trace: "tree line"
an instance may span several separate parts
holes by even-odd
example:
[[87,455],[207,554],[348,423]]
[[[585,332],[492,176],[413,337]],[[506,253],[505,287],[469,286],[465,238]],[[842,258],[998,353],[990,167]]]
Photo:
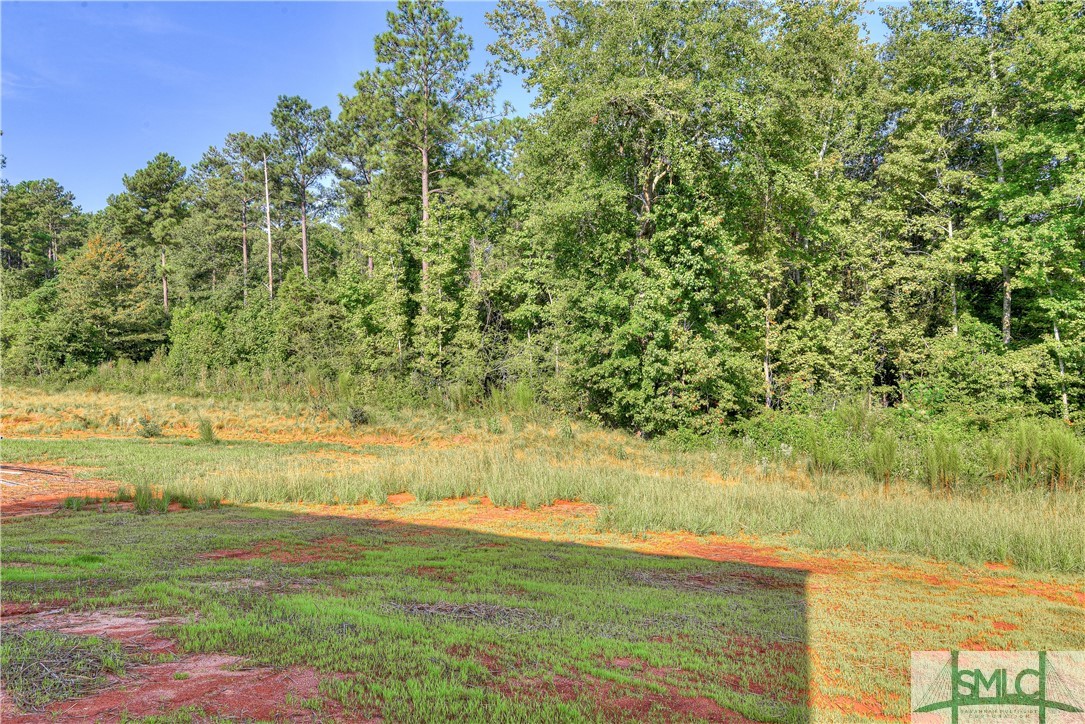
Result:
[[[342,382],[362,392],[393,388],[467,404],[516,382],[556,407],[652,435],[680,428],[704,433],[767,408],[806,411],[856,393],[922,415],[1076,415],[1085,403],[1085,8],[1080,2],[917,0],[881,11],[887,37],[874,43],[865,32],[866,9],[851,0],[763,4],[736,0],[596,2],[503,0],[486,17],[497,34],[484,72],[469,72],[472,40],[441,2],[401,2],[375,40],[376,60],[334,110],[284,95],[272,110],[269,134],[232,133],[189,169],[164,152],[125,179],[100,213],[82,214],[71,193],[51,179],[2,186],[3,371],[10,376],[76,375],[113,360],[157,360],[179,376],[226,368],[249,374],[272,368]],[[533,113],[520,118],[495,105],[498,77],[512,73],[534,93]]]

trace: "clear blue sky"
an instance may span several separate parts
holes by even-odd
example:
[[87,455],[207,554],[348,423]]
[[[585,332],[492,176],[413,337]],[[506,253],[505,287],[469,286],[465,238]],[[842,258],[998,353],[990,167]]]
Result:
[[[87,211],[102,209],[109,195],[123,190],[121,177],[138,169],[161,150],[170,153],[188,167],[231,132],[244,131],[257,134],[269,129],[269,113],[280,94],[303,96],[316,105],[328,105],[336,112],[339,93],[350,93],[360,70],[373,68],[373,37],[386,29],[385,15],[393,3],[375,2],[97,2],[51,3],[3,1],[0,5],[0,41],[2,149],[8,164],[3,176],[12,181],[51,177],[76,194],[77,202]],[[483,19],[495,2],[449,2],[450,11],[463,18],[466,31],[475,39],[474,62],[479,70],[486,60],[485,46],[495,38]],[[521,113],[529,111],[529,98],[517,78],[506,78],[499,95]],[[879,20],[868,20],[874,39],[885,32]]]
[[[1,142],[8,163],[3,175],[11,181],[51,177],[76,194],[77,201],[87,212],[102,208],[110,194],[123,190],[122,177],[141,167],[159,151],[168,152],[189,166],[210,146],[220,144],[228,132],[268,130],[270,112],[280,94],[297,95],[338,112],[338,93],[350,93],[360,71],[373,67],[373,37],[386,29],[386,13],[394,4],[379,2],[291,2],[63,3],[5,2],[0,5],[0,65],[2,69]],[[495,38],[482,17],[493,2],[448,3],[475,41],[474,61],[480,70],[486,59],[485,46]],[[518,79],[505,80],[498,100],[511,101],[519,113],[529,112],[529,100]]]

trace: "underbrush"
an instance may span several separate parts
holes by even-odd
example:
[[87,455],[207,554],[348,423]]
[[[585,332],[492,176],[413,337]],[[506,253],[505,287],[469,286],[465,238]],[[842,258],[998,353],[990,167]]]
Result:
[[40,709],[51,702],[77,697],[105,684],[107,674],[123,675],[126,663],[126,658],[119,644],[99,638],[69,635],[47,630],[22,631],[5,626],[3,639],[0,643],[0,671],[3,675],[4,693],[23,709]]

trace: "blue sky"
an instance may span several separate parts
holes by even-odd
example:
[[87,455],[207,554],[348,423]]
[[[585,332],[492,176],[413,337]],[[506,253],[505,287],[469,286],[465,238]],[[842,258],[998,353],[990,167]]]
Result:
[[[162,150],[189,166],[210,146],[219,144],[228,132],[269,130],[269,114],[279,94],[298,95],[338,112],[338,93],[350,93],[361,69],[373,68],[373,37],[386,29],[385,15],[393,3],[327,2],[29,3],[4,1],[0,7],[0,66],[3,75],[0,120],[9,181],[51,177],[76,194],[77,202],[88,212],[103,207],[109,194],[122,191],[122,176],[133,172]],[[475,39],[474,61],[480,70],[486,58],[485,46],[495,38],[482,17],[495,3],[448,3],[450,11],[464,19],[465,30]],[[510,100],[519,112],[528,112],[529,100],[518,79],[506,79],[499,100]]]
[[[256,134],[269,129],[269,114],[279,94],[298,95],[337,111],[339,93],[351,93],[359,71],[373,67],[373,37],[386,29],[385,15],[394,4],[381,2],[55,2],[4,2],[0,3],[0,42],[2,150],[8,161],[3,175],[11,181],[51,177],[75,193],[78,202],[87,212],[103,208],[109,195],[123,190],[121,177],[138,169],[161,150],[170,153],[186,165],[194,164],[209,146],[219,144],[229,132],[244,131]],[[450,11],[464,20],[464,28],[475,40],[473,62],[479,70],[486,61],[485,46],[495,38],[483,18],[494,2],[448,2]],[[507,78],[497,100],[511,102],[520,114],[529,111],[529,98],[517,78]],[[870,21],[874,37],[880,36],[880,22]]]

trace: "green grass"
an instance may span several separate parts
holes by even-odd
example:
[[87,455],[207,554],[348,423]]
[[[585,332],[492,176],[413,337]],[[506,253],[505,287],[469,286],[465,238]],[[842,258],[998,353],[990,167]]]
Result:
[[[238,503],[283,502],[339,503],[382,502],[391,494],[407,491],[424,501],[484,494],[499,505],[536,507],[560,499],[578,499],[601,505],[600,526],[618,531],[681,530],[702,534],[753,534],[794,547],[818,550],[844,549],[892,551],[963,563],[1010,562],[1026,570],[1085,574],[1085,494],[1071,490],[1050,493],[1031,488],[966,489],[947,496],[941,486],[951,455],[943,449],[935,460],[935,491],[905,482],[883,497],[880,483],[864,475],[817,475],[810,484],[796,485],[772,464],[751,473],[738,458],[717,452],[640,453],[636,459],[596,465],[600,451],[594,442],[526,433],[502,444],[453,448],[369,446],[355,451],[336,445],[232,443],[204,447],[187,440],[5,440],[5,453],[10,460],[63,459],[73,465],[100,468],[96,475],[136,486],[136,509],[148,511],[157,499],[150,487],[180,501],[230,501]],[[734,482],[723,486],[696,474],[710,466]]]
[[[235,507],[155,516],[85,511],[4,524],[5,561],[32,565],[49,574],[30,583],[3,571],[5,596],[13,601],[78,594],[81,608],[119,606],[169,614],[200,613],[167,631],[186,652],[229,652],[269,666],[309,665],[338,675],[322,678],[321,693],[352,711],[396,721],[591,721],[603,718],[609,704],[623,696],[644,701],[645,711],[661,717],[667,710],[660,696],[705,696],[724,707],[764,720],[803,721],[807,688],[805,573],[746,565],[644,555],[631,552],[405,524],[387,529],[362,519],[308,516]],[[64,561],[58,535],[102,554],[98,566],[89,570]],[[572,698],[542,694],[556,677],[577,681]],[[265,551],[252,559],[208,558],[204,555],[220,549]],[[757,693],[734,682],[770,682],[770,693]],[[615,658],[636,662],[624,667],[613,665]]]
[[95,637],[73,636],[46,630],[21,631],[13,627],[5,627],[0,645],[0,672],[3,676],[5,694],[23,709],[40,709],[50,703],[86,694],[105,683],[107,674],[124,675],[126,657],[118,644]]
[[[811,680],[825,696],[874,697],[891,716],[906,715],[908,650],[946,649],[983,634],[994,648],[1078,649],[1085,645],[1078,609],[1026,593],[1043,579],[1023,579],[1013,594],[977,593],[969,569],[928,565],[909,570],[955,580],[953,586],[931,587],[900,575],[886,575],[884,565],[905,565],[903,560],[879,557],[869,571],[847,575],[850,557],[839,557],[840,575],[820,575],[814,587],[799,557],[793,569],[637,552],[635,540],[543,518],[519,522],[516,536],[424,523],[435,512],[466,521],[479,507],[466,500],[453,506],[413,503],[390,523],[291,506],[271,509],[246,505],[154,515],[86,509],[4,522],[4,602],[74,601],[79,609],[115,608],[182,617],[162,633],[178,640],[181,654],[222,652],[245,657],[256,665],[316,667],[322,696],[356,718],[380,715],[390,721],[606,721],[634,706],[641,719],[676,717],[667,706],[699,696],[759,721],[805,721],[823,705],[810,700]],[[991,621],[1015,622],[1018,631],[992,630]],[[811,667],[810,651],[818,655],[818,672]]]

